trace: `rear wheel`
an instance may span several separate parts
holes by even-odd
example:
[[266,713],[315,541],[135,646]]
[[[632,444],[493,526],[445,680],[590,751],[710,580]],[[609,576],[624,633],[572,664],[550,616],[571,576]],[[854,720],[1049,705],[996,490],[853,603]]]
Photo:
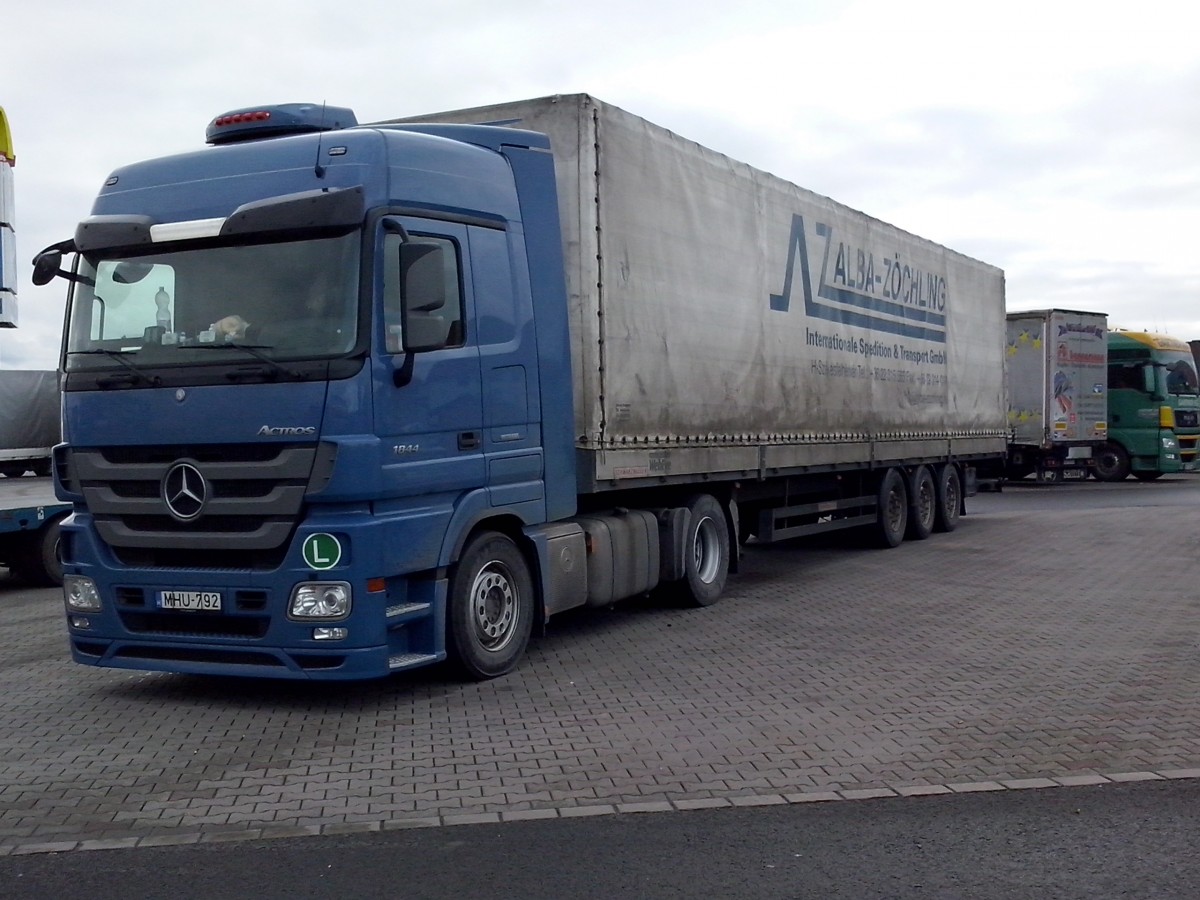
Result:
[[497,532],[482,532],[471,540],[464,551],[450,583],[447,621],[449,650],[461,670],[472,679],[483,680],[505,674],[516,667],[524,652],[530,638],[535,609],[532,577],[524,557],[511,539]]
[[1104,444],[1095,458],[1094,474],[1098,480],[1106,482],[1115,482],[1125,480],[1130,473],[1130,460],[1127,452],[1121,445],[1109,442]]
[[896,547],[903,541],[908,522],[908,498],[904,477],[900,470],[894,468],[888,470],[881,481],[878,493],[876,535],[881,546],[886,547]]
[[961,482],[957,467],[948,463],[939,467],[936,480],[937,502],[935,529],[940,532],[952,532],[957,526],[961,515],[962,493]]
[[685,600],[691,605],[700,607],[711,605],[719,599],[725,585],[730,565],[730,534],[721,504],[710,494],[698,494],[689,499],[686,505],[691,515],[684,547],[685,576],[679,583]]
[[907,528],[907,537],[914,540],[925,540],[933,532],[937,511],[936,486],[932,475],[926,466],[919,466],[913,473],[911,480],[911,500]]

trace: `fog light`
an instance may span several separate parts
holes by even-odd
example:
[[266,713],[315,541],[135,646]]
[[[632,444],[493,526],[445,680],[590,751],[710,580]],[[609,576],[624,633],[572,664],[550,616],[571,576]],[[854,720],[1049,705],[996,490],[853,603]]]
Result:
[[351,608],[351,586],[345,582],[305,582],[297,585],[293,590],[289,606],[289,616],[298,619],[342,619],[349,615]]
[[336,641],[345,640],[348,635],[348,629],[343,627],[318,627],[313,629],[313,639],[319,641]]
[[70,623],[73,628],[83,630],[90,629],[90,619],[83,616],[72,616],[70,619]]
[[63,579],[63,589],[65,601],[70,610],[85,612],[99,612],[102,608],[102,603],[98,590],[94,581],[88,577],[73,575],[65,575]]

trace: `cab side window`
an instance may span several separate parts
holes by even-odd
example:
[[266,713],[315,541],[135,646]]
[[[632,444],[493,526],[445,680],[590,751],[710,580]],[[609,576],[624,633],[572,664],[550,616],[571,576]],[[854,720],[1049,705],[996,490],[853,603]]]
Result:
[[437,302],[422,303],[420,298],[411,298],[408,322],[409,335],[406,342],[403,330],[400,252],[401,238],[398,233],[385,233],[383,264],[385,347],[388,353],[401,353],[407,343],[416,346],[439,344],[446,346],[462,346],[466,340],[463,319],[462,282],[460,274],[461,256],[457,242],[445,237],[411,234],[412,240],[439,245],[442,251],[442,290],[438,292]]

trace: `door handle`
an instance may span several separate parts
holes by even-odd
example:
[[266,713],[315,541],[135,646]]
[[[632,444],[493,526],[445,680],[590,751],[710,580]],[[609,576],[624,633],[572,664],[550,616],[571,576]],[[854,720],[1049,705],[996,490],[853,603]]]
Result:
[[480,434],[478,432],[471,431],[458,434],[458,449],[463,451],[468,450],[474,450],[479,448],[481,444]]

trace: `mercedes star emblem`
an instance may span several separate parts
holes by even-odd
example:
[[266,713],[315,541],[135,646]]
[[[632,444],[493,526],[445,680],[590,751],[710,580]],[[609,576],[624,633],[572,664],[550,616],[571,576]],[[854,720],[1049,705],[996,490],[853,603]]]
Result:
[[174,465],[167,472],[162,483],[162,497],[169,511],[177,520],[186,521],[194,519],[201,513],[207,499],[208,486],[202,474],[193,464],[180,462]]

